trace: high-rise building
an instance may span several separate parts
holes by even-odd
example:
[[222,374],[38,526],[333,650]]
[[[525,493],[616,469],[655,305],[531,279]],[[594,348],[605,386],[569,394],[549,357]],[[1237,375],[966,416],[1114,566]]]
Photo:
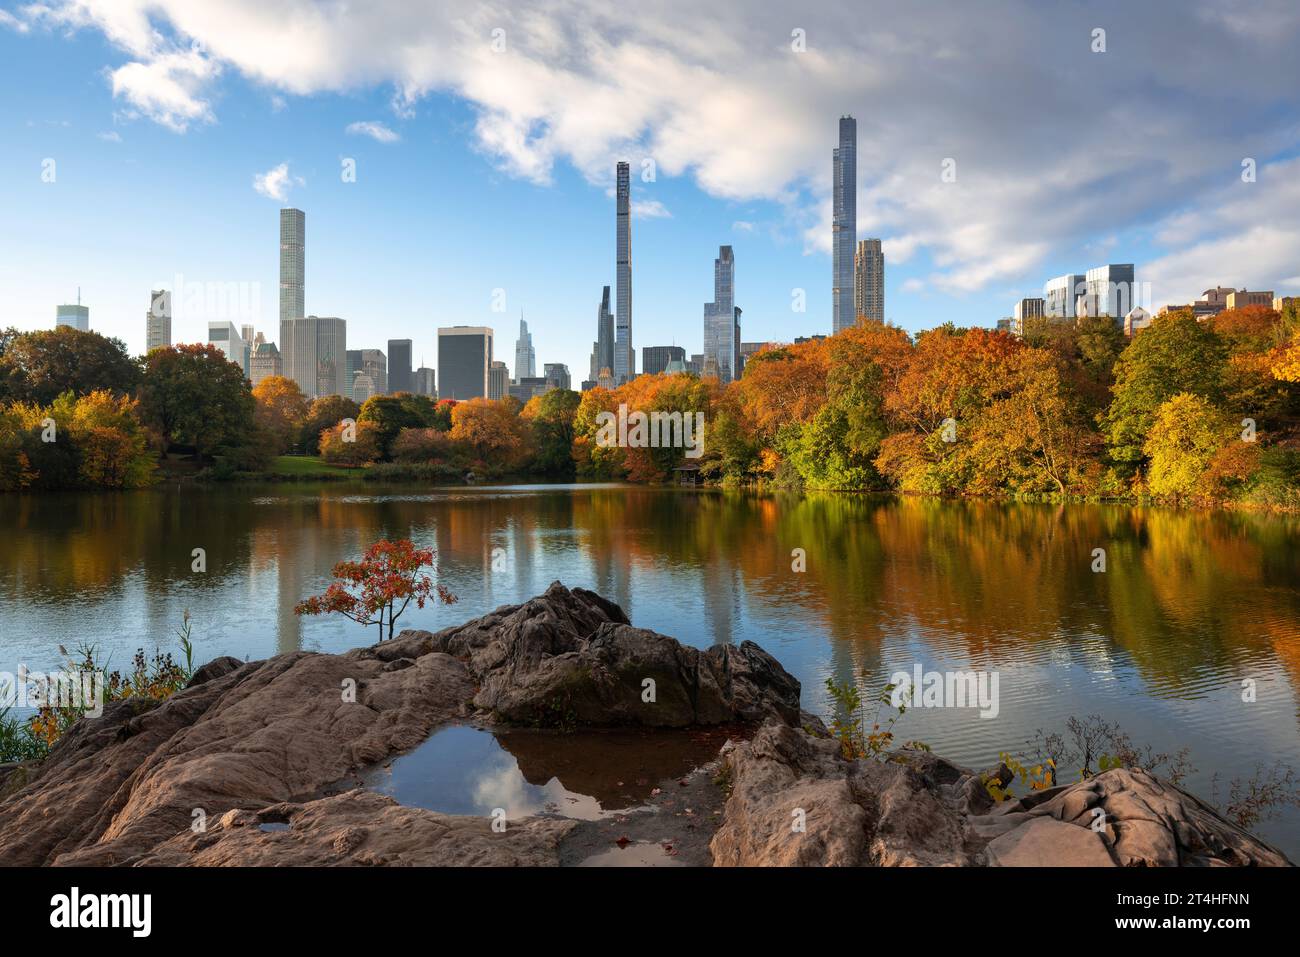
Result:
[[312,399],[328,395],[351,395],[351,384],[348,380],[346,360],[346,322],[341,318],[308,316],[294,319],[282,319],[280,325],[280,344],[284,376],[295,381],[305,396]]
[[612,371],[608,367],[600,369],[596,381],[598,387],[608,390],[616,389],[616,385]]
[[856,321],[853,298],[854,286],[854,264],[856,233],[856,120],[850,116],[842,116],[839,121],[839,145],[833,150],[833,216],[832,239],[833,275],[832,297],[833,319],[832,332],[854,327]]
[[704,364],[704,354],[691,354],[690,359],[686,362],[687,371],[697,375],[702,375]]
[[263,341],[257,344],[250,360],[250,384],[255,388],[266,378],[284,375],[281,356],[276,344]]
[[531,335],[521,313],[518,337],[515,350],[515,378],[536,377],[536,357]]
[[878,237],[857,241],[854,265],[854,308],[855,316],[884,323],[884,300],[883,285],[884,263],[881,241]]
[[742,342],[740,346],[740,370],[742,375],[747,362],[750,358],[760,352],[771,343],[766,342]]
[[650,375],[664,373],[672,360],[680,360],[684,366],[686,355],[683,347],[675,346],[653,346],[642,348],[642,368],[643,374]]
[[593,344],[593,350],[590,361],[590,381],[595,382],[598,378],[602,368],[614,369],[614,317],[610,307],[610,286],[604,286],[601,303],[598,308],[598,339]]
[[1046,316],[1046,299],[1039,297],[1021,298],[1014,306],[1010,329],[1016,336],[1024,335],[1024,321],[1042,317]]
[[221,350],[229,361],[237,365],[242,370],[247,369],[248,353],[248,344],[244,341],[235,325],[228,321],[211,320],[208,324],[208,342]]
[[285,208],[280,210],[280,278],[279,317],[281,322],[302,318],[306,315],[304,290],[305,280],[305,215],[303,211],[291,208]]
[[360,404],[372,396],[387,394],[388,377],[386,356],[380,349],[347,350],[345,379],[348,390],[347,395]]
[[1120,326],[1131,309],[1139,304],[1135,296],[1133,264],[1111,264],[1090,269],[1086,272],[1086,286],[1084,308],[1087,316],[1111,316]]
[[79,303],[75,304],[65,304],[56,306],[56,328],[66,326],[82,331],[89,331],[89,308]]
[[1086,276],[1081,274],[1068,274],[1048,280],[1044,287],[1044,315],[1056,318],[1075,318],[1078,313],[1078,306],[1087,289]]
[[400,339],[398,340],[388,340],[388,360],[387,391],[391,394],[413,391],[412,368],[412,339]]
[[151,304],[146,317],[146,354],[156,348],[169,347],[172,343],[172,317],[171,292],[166,290],[152,290],[151,295]]
[[489,378],[493,355],[493,329],[486,327],[459,325],[458,326],[438,328],[438,366],[440,382],[439,394],[441,398],[460,400],[488,397],[490,385]]
[[413,372],[413,392],[419,395],[437,398],[436,379],[435,370],[422,366]]
[[544,376],[548,390],[556,388],[567,390],[571,390],[571,376],[567,365],[562,363],[545,363],[544,368]]
[[718,379],[725,385],[739,375],[739,353],[740,343],[739,320],[741,312],[734,304],[734,254],[731,246],[720,246],[719,256],[715,261],[714,301],[704,305],[703,341],[706,369],[711,358],[716,362]]
[[488,398],[494,400],[505,398],[509,393],[510,382],[508,366],[503,361],[495,360],[490,364],[489,377]]
[[628,162],[618,162],[616,169],[616,283],[615,350],[613,372],[616,383],[621,384],[635,377],[635,355],[632,337],[632,291],[630,217],[630,170]]
[[533,398],[545,394],[550,388],[545,376],[534,376],[517,379],[509,385],[508,391],[510,396],[525,404]]

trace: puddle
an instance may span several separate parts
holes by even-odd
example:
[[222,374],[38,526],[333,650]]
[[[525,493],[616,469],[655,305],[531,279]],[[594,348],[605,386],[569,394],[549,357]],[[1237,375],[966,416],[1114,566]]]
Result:
[[[404,804],[450,814],[487,815],[502,807],[508,819],[544,813],[594,822],[615,812],[641,807],[651,800],[654,788],[676,787],[675,781],[715,758],[729,731],[723,727],[688,731],[604,730],[569,733],[515,729],[493,732],[468,726],[454,726],[437,731],[423,744],[362,776],[365,785]],[[674,863],[657,844],[644,853],[656,863]],[[649,863],[630,859],[642,853],[637,842],[617,850],[635,864]]]
[[269,832],[286,831],[290,830],[290,824],[278,822],[260,823],[258,828],[264,832]]
[[650,841],[639,841],[620,846],[616,845],[606,850],[590,855],[579,862],[578,866],[589,867],[634,867],[685,866],[684,862],[672,854],[672,846]]

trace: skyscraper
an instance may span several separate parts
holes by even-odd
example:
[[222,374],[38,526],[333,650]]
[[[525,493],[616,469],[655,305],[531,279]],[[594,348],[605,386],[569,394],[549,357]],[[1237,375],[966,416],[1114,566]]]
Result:
[[593,344],[593,350],[590,362],[590,379],[593,383],[598,379],[601,369],[614,369],[614,317],[610,308],[610,286],[604,286],[601,303],[598,308],[598,339]]
[[884,262],[880,238],[862,240],[857,243],[854,267],[854,307],[855,317],[862,316],[878,322],[884,322],[883,295],[883,284]]
[[254,388],[267,378],[274,376],[281,376],[283,372],[282,359],[276,344],[263,341],[257,344],[250,361],[250,382]]
[[211,320],[208,324],[208,342],[221,350],[229,361],[239,366],[241,370],[246,370],[248,366],[248,345],[241,336],[236,326],[228,321]]
[[833,279],[832,296],[833,318],[832,332],[853,327],[856,322],[853,299],[854,279],[854,261],[856,234],[856,120],[850,116],[842,116],[839,121],[839,145],[833,152],[833,224],[832,231]]
[[545,363],[544,368],[544,376],[548,390],[558,388],[566,391],[571,389],[571,376],[567,365],[562,363]]
[[617,384],[622,384],[635,376],[635,356],[632,339],[632,307],[630,235],[630,175],[628,162],[618,162],[616,169],[616,282],[615,349],[613,373]]
[[1138,303],[1135,296],[1133,264],[1112,264],[1090,269],[1086,273],[1085,309],[1088,316],[1111,316],[1121,327],[1125,317]]
[[305,215],[303,211],[291,208],[285,208],[280,211],[280,321],[302,319],[305,315],[304,281],[305,277]]
[[684,348],[679,346],[654,346],[642,348],[642,369],[644,374],[649,375],[662,373],[666,371],[671,362],[675,360],[681,363],[684,371],[686,358]]
[[438,370],[440,382],[439,398],[461,400],[488,396],[490,388],[490,369],[493,359],[493,330],[489,327],[461,326],[438,328]]
[[412,391],[416,394],[435,398],[437,394],[436,385],[436,377],[435,370],[421,366],[413,374]]
[[390,394],[415,391],[415,385],[412,378],[412,339],[400,339],[398,340],[388,340],[388,390]]
[[734,258],[732,246],[720,246],[719,256],[715,261],[714,302],[704,304],[703,340],[705,365],[711,359],[715,361],[719,380],[724,384],[733,380],[739,374],[739,322],[740,310],[734,306]]
[[169,347],[172,343],[172,321],[171,292],[166,290],[152,290],[151,295],[151,304],[146,317],[146,353],[160,347]]
[[284,377],[295,380],[306,397],[315,398],[331,394],[350,395],[350,384],[347,380],[346,349],[346,322],[341,318],[308,316],[294,319],[282,319],[280,325],[280,343]]
[[1050,280],[1044,286],[1044,315],[1057,318],[1076,318],[1078,301],[1086,292],[1086,277],[1081,274],[1067,274]]
[[504,399],[509,393],[510,382],[508,366],[503,361],[495,360],[491,363],[489,371],[489,379],[488,398],[493,400]]
[[78,297],[78,303],[60,305],[56,306],[56,328],[64,326],[72,327],[81,331],[89,331],[89,311],[88,307],[81,305]]
[[518,337],[515,350],[515,378],[535,377],[536,371],[535,351],[532,342],[531,335],[521,313]]

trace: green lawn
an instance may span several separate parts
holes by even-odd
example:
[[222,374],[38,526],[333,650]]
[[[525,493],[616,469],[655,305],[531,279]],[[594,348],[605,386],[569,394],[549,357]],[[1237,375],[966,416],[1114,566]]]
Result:
[[360,470],[331,465],[324,462],[317,456],[278,456],[273,461],[269,470],[272,474],[295,476],[326,475],[332,476],[357,474]]

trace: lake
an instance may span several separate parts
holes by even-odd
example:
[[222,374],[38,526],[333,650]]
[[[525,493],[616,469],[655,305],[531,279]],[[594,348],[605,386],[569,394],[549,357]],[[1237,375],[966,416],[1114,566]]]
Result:
[[[1115,506],[921,500],[827,494],[789,497],[615,485],[557,485],[438,488],[339,483],[167,488],[141,492],[0,497],[0,672],[55,667],[60,645],[96,644],[111,666],[126,669],[136,649],[176,651],[174,632],[189,609],[200,662],[222,654],[252,659],[301,648],[334,652],[377,641],[377,633],[340,618],[297,618],[294,603],[325,588],[331,566],[381,538],[406,538],[436,550],[437,577],[461,599],[457,604],[409,608],[397,626],[436,630],[538,594],[555,580],[592,589],[620,603],[634,623],[696,646],[753,639],[803,682],[803,707],[830,715],[824,680],[867,669],[876,689],[895,671],[981,671],[998,677],[997,716],[972,708],[911,708],[894,727],[898,740],[922,740],[953,761],[982,768],[1033,744],[1036,731],[1062,731],[1068,717],[1099,714],[1157,752],[1190,748],[1188,789],[1210,800],[1216,773],[1221,800],[1231,779],[1280,760],[1300,770],[1300,521],[1287,517]],[[1300,813],[1290,809],[1254,830],[1300,859]],[[206,573],[191,571],[195,548],[206,550]],[[1105,571],[1094,571],[1096,549],[1105,549]]]

